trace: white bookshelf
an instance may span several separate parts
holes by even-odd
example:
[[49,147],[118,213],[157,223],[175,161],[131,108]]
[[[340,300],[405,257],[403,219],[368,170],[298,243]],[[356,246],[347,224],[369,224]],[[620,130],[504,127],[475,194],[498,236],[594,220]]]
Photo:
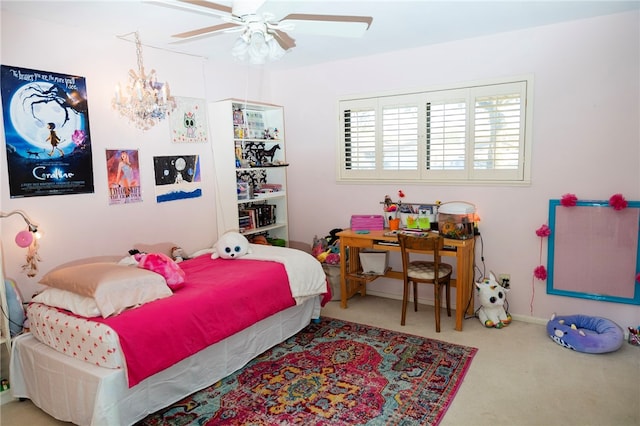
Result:
[[[267,234],[269,238],[285,240],[288,244],[287,169],[285,150],[284,110],[282,106],[256,102],[247,102],[234,99],[229,99],[209,104],[209,118],[211,139],[213,145],[216,188],[217,229],[219,237],[227,231],[240,231],[248,237],[257,234]],[[244,184],[251,186],[253,190],[252,196],[246,189]],[[273,151],[271,155],[262,158],[260,154]]]

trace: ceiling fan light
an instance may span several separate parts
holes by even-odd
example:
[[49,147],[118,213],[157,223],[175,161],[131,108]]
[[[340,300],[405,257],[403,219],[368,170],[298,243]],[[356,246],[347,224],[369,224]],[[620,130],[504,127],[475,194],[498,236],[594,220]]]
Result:
[[256,31],[251,34],[250,43],[250,54],[258,56],[266,56],[268,53],[268,49],[265,38],[264,34],[260,31]]
[[270,60],[277,60],[283,57],[286,52],[275,39],[275,38],[272,37],[267,43],[269,47],[269,56]]
[[244,35],[237,39],[233,47],[231,52],[232,56],[241,61],[246,60],[249,47],[247,40],[245,40]]
[[286,52],[271,33],[267,29],[265,25],[258,23],[251,23],[248,27],[236,41],[232,49],[232,56],[241,61],[247,61],[252,64],[263,64],[268,61],[274,61],[281,58]]

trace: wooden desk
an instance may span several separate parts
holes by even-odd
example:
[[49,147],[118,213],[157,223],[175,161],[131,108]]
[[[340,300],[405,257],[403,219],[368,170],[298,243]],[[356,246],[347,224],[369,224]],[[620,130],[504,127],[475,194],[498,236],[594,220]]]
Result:
[[[403,275],[401,271],[394,271],[389,267],[384,275],[371,275],[362,273],[359,254],[361,249],[374,249],[400,252],[400,247],[396,245],[385,245],[380,242],[397,242],[397,237],[383,235],[389,230],[379,231],[373,231],[363,234],[347,229],[336,234],[340,239],[341,295],[341,308],[347,308],[347,300],[357,293],[366,296],[366,284],[380,277],[385,277],[403,280]],[[456,249],[440,251],[442,256],[456,257],[457,267],[457,277],[451,280],[451,286],[456,288],[456,330],[462,331],[465,313],[472,315],[474,311],[472,292],[473,288],[474,246],[476,241],[472,238],[465,240],[444,239],[444,245],[454,247]],[[470,305],[465,311],[466,303]]]

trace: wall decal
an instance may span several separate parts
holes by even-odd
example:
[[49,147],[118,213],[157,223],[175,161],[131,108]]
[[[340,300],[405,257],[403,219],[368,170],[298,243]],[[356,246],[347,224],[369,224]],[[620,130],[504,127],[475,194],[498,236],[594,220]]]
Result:
[[91,141],[85,77],[2,65],[0,71],[2,103],[10,194],[12,198],[87,193],[94,193]]

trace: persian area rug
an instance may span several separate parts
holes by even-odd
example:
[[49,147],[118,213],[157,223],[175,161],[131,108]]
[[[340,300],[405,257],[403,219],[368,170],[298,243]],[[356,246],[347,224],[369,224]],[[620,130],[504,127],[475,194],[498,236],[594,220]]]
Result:
[[293,337],[265,352],[236,373],[142,420],[139,425],[149,426],[164,425],[292,425],[435,425],[440,422],[461,384],[478,349],[324,317],[319,323],[313,323]]

